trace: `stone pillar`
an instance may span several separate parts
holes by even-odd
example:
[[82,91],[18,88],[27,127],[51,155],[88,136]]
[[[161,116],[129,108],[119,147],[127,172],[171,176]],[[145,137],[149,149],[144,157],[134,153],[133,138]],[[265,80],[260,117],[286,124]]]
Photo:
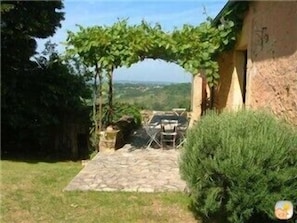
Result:
[[115,151],[116,142],[117,138],[117,133],[118,135],[119,130],[115,130],[110,126],[108,127],[107,127],[106,131],[102,131],[100,134],[99,148],[99,152],[111,152]]
[[203,83],[203,78],[199,75],[201,74],[197,74],[193,76],[192,81],[192,86],[191,105],[191,109],[192,109],[190,122],[189,124],[189,128],[190,126],[191,128],[195,121],[199,120],[202,112],[202,108],[201,107],[203,100],[203,87],[202,89]]

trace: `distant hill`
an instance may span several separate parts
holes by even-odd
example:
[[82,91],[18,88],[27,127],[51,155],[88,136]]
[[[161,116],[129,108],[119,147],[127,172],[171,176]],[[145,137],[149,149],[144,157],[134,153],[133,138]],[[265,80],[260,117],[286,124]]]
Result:
[[180,83],[176,84],[164,82],[129,82],[115,81],[114,86],[114,101],[117,102],[128,103],[137,105],[143,109],[154,110],[170,110],[174,108],[180,107],[190,109],[191,99],[191,83]]
[[114,83],[121,84],[138,84],[153,85],[157,84],[160,85],[165,85],[178,84],[180,83],[170,82],[154,81],[139,81],[123,80],[114,80]]

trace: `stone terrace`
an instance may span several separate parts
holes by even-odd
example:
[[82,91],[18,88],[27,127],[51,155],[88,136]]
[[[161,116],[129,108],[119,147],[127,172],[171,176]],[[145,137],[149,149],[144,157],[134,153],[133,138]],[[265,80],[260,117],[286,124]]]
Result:
[[123,191],[146,192],[184,191],[186,187],[186,183],[180,179],[178,164],[179,150],[171,149],[167,150],[148,148],[150,149],[137,149],[129,144],[127,144],[122,148],[113,152],[99,153],[91,160],[87,164],[69,184],[64,190],[69,191],[77,190],[82,191]]

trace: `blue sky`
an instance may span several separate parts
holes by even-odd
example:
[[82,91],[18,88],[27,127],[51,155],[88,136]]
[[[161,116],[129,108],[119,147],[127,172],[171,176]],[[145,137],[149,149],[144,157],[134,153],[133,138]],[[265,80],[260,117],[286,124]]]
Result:
[[[207,16],[215,17],[227,2],[226,0],[215,1],[183,0],[151,0],[147,1],[135,0],[87,0],[83,1],[73,0],[65,0],[64,5],[65,19],[62,23],[62,27],[56,31],[55,35],[49,39],[53,42],[59,44],[58,49],[61,53],[65,50],[60,43],[65,41],[67,37],[67,30],[77,31],[76,23],[83,26],[104,25],[111,25],[119,19],[128,18],[129,23],[134,24],[139,24],[142,19],[153,24],[158,23],[167,31],[182,27],[185,24],[198,25],[205,20]],[[191,74],[185,72],[182,68],[177,65],[160,60],[144,60],[144,61],[133,65],[129,68],[120,68],[114,71],[114,76],[115,80],[154,81],[177,82],[191,82]],[[38,51],[42,50],[46,40],[38,40]]]

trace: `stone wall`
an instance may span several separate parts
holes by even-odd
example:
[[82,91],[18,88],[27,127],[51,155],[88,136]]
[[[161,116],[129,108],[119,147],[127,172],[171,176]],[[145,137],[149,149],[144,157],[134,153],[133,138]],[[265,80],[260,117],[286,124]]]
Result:
[[220,111],[226,108],[231,108],[232,106],[232,98],[235,93],[233,89],[234,81],[232,78],[234,70],[233,51],[232,51],[222,54],[218,61],[219,67],[220,80],[218,85],[216,88],[214,102],[215,107]]
[[203,80],[199,73],[193,76],[192,81],[192,86],[191,105],[191,117],[189,125],[191,127],[194,123],[196,121],[200,119],[201,113],[202,112],[201,107],[203,100],[202,89],[203,91]]
[[[297,2],[278,2],[256,1],[250,3],[249,9],[245,16],[242,31],[233,50],[222,54],[218,60],[219,65],[220,81],[215,93],[215,105],[218,110],[228,109],[232,110],[243,107],[258,109],[261,108],[266,108],[273,111],[277,116],[282,117],[297,126],[297,27],[296,23],[297,19]],[[247,51],[247,60],[243,55]]]
[[261,1],[261,2],[251,2],[249,12],[251,15],[251,30],[248,50],[249,54],[248,69],[248,83],[247,106],[253,108],[267,108],[271,110],[277,115],[286,119],[290,122],[297,125],[297,23],[297,2],[275,2]]

